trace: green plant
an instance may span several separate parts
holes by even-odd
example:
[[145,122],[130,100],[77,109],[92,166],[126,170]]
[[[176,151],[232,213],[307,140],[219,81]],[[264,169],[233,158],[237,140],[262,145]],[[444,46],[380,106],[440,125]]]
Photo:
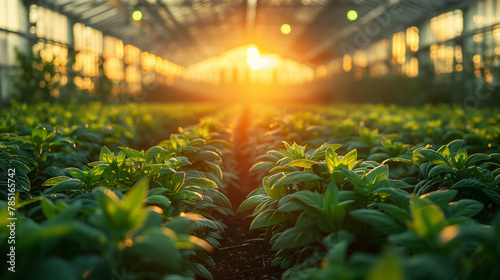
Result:
[[258,159],[265,160],[256,164],[251,169],[266,168],[271,175],[263,178],[263,186],[252,192],[242,204],[238,211],[243,211],[255,208],[253,213],[255,217],[250,228],[267,227],[267,235],[270,240],[273,249],[278,251],[273,264],[286,268],[295,263],[299,263],[310,256],[317,246],[326,250],[323,239],[328,236],[334,236],[340,232],[346,230],[356,232],[360,229],[350,223],[344,226],[344,221],[348,212],[354,209],[372,207],[378,202],[389,202],[399,205],[406,203],[409,196],[407,192],[400,189],[410,187],[405,182],[389,179],[389,166],[367,161],[357,160],[357,151],[353,150],[342,157],[338,156],[335,151],[342,146],[337,144],[323,145],[316,149],[312,149],[306,152],[305,147],[296,144],[290,145],[284,142],[285,150],[273,150]]
[[[25,176],[21,176],[18,188],[30,196],[40,190],[37,187],[39,183],[49,176],[60,173],[59,167],[71,165],[76,166],[81,165],[84,160],[75,150],[76,146],[71,139],[61,136],[55,128],[50,134],[45,127],[39,126],[31,132],[30,137],[18,136],[7,133],[0,134],[0,141],[7,144],[2,144],[6,149],[8,144],[10,153],[14,153],[10,157],[15,157],[19,159],[23,159],[23,164],[12,162],[10,163],[18,167],[21,175],[29,174],[30,181],[24,180]],[[34,185],[34,190],[30,187]]]
[[490,213],[500,205],[500,176],[495,178],[492,172],[488,169],[481,167],[481,163],[490,160],[490,156],[486,154],[475,154],[468,156],[467,151],[461,147],[466,143],[462,140],[456,140],[444,145],[436,151],[429,149],[423,148],[415,150],[413,157],[413,161],[420,169],[423,179],[415,187],[415,194],[421,195],[430,191],[438,189],[455,189],[459,191],[457,199],[468,198],[477,199],[486,206],[478,218],[484,221],[489,219]]
[[[0,185],[3,186],[9,186],[9,179],[13,180],[18,183],[16,186],[16,191],[20,191],[29,193],[31,189],[31,184],[28,175],[31,170],[30,166],[36,166],[37,162],[30,158],[19,154],[19,147],[14,145],[6,145],[0,142]],[[2,198],[7,199],[7,195],[6,188],[4,187],[0,192],[2,194]],[[12,174],[11,176],[8,174]]]
[[382,161],[393,158],[400,158],[411,159],[411,154],[409,153],[410,149],[410,145],[399,142],[394,142],[389,139],[384,139],[380,141],[381,146],[375,146],[370,152],[370,156],[366,159],[369,160],[378,161]]
[[[18,228],[18,239],[23,240],[17,248],[19,254],[18,265],[22,266],[34,261],[36,265],[32,269],[20,271],[15,274],[15,279],[26,279],[43,276],[53,279],[78,279],[82,276],[100,279],[109,279],[112,271],[120,271],[124,269],[136,277],[154,279],[158,279],[170,275],[182,275],[194,280],[195,274],[211,280],[210,274],[204,267],[192,261],[192,256],[198,251],[211,249],[210,245],[204,241],[191,235],[189,231],[190,226],[204,219],[195,214],[189,214],[169,220],[165,225],[160,215],[152,208],[144,209],[143,202],[146,198],[148,186],[146,181],[142,181],[120,198],[120,194],[107,189],[97,188],[93,193],[93,204],[83,204],[81,200],[68,203],[61,199],[55,203],[46,197],[41,200],[41,208],[46,220],[38,224],[28,218],[23,217]],[[0,237],[3,241],[9,235],[3,226]],[[6,215],[7,208],[2,205],[2,216]]]
[[[401,208],[391,208],[379,207],[387,214],[373,210],[356,210],[349,213],[389,235],[381,254],[377,255],[360,252],[351,253],[349,249],[353,244],[355,239],[349,238],[341,239],[332,246],[328,254],[323,261],[322,269],[314,268],[309,268],[298,271],[296,275],[303,276],[309,279],[404,279],[441,278],[474,279],[480,275],[486,279],[494,279],[499,273],[498,269],[484,270],[494,262],[493,256],[499,254],[496,246],[498,231],[498,218],[494,220],[493,227],[486,227],[475,222],[470,218],[480,211],[483,205],[477,201],[464,199],[456,203],[452,201],[458,192],[454,190],[432,192],[421,198],[414,196],[409,202],[409,211]],[[388,226],[397,223],[397,227]]]

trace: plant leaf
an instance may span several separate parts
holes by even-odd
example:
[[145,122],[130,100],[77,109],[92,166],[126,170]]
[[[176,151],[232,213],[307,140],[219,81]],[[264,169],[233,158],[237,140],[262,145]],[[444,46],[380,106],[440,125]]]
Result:
[[349,214],[358,219],[378,229],[383,231],[388,234],[400,233],[405,230],[405,227],[398,223],[393,218],[386,214],[380,211],[371,209],[359,209],[357,210],[352,210]]
[[251,224],[250,229],[254,229],[262,227],[265,227],[278,224],[283,222],[291,218],[291,214],[273,210],[266,210],[255,217]]
[[299,227],[295,227],[288,229],[281,234],[276,240],[272,247],[272,250],[277,250],[295,248],[302,247],[311,243],[315,241],[320,236],[319,232],[311,227],[307,226],[303,226]]
[[282,185],[293,184],[301,183],[302,182],[318,180],[322,180],[322,178],[314,174],[309,172],[299,171],[293,171],[295,172],[285,173],[283,177],[278,180],[271,188],[275,188]]
[[56,184],[50,188],[45,190],[44,193],[49,194],[53,194],[71,190],[77,190],[81,189],[85,187],[85,184],[81,181],[77,179],[67,179]]
[[454,203],[447,205],[444,209],[447,214],[448,218],[465,217],[470,218],[474,216],[480,212],[483,209],[484,205],[478,201],[477,200],[469,199],[462,199]]

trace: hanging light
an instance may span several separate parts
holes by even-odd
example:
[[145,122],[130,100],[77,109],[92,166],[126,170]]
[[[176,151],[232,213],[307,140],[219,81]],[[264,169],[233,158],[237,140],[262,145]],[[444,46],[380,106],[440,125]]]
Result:
[[139,10],[135,10],[132,14],[132,18],[134,21],[138,21],[142,20],[143,16],[142,12]]
[[348,20],[353,21],[354,21],[358,18],[358,14],[357,11],[353,10],[350,10],[347,12],[347,16]]
[[281,27],[281,32],[286,35],[290,33],[291,31],[291,26],[288,24],[283,24]]

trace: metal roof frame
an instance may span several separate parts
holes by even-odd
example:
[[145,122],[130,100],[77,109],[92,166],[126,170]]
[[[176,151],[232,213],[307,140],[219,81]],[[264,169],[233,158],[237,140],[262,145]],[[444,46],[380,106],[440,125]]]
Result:
[[[145,51],[151,52],[185,66],[219,54],[230,49],[244,44],[255,43],[263,48],[304,63],[317,64],[340,54],[339,45],[342,41],[351,45],[356,32],[387,14],[391,8],[399,5],[400,12],[392,16],[387,28],[372,39],[378,40],[407,26],[417,24],[431,17],[451,9],[464,7],[471,4],[472,0],[239,0],[46,0],[42,1],[24,0],[26,5],[44,3],[46,7],[68,16],[75,22],[79,22],[102,31],[106,35],[114,36]],[[247,1],[257,2],[253,28],[247,28]],[[344,15],[348,9],[358,10],[359,18],[356,22],[349,22]],[[142,21],[136,22],[131,19],[131,13],[136,9],[141,9],[144,15]],[[292,25],[292,34],[282,35],[279,29],[284,22]]]

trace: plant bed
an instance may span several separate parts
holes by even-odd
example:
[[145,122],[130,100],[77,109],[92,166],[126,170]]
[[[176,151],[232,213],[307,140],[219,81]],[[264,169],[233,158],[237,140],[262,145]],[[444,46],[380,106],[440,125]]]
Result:
[[[83,278],[107,280],[120,274],[138,279],[166,280],[181,279],[346,279],[470,279],[474,276],[493,279],[500,274],[493,265],[499,258],[500,216],[495,214],[500,206],[500,113],[499,109],[473,110],[444,105],[421,108],[377,105],[321,107],[313,106],[289,107],[286,113],[269,107],[240,109],[237,105],[212,116],[210,108],[186,116],[202,116],[197,125],[181,128],[176,123],[182,116],[168,117],[170,113],[184,111],[182,106],[165,115],[163,120],[151,119],[142,113],[152,109],[151,105],[136,105],[137,113],[131,118],[121,118],[128,109],[91,106],[98,116],[87,122],[83,120],[89,116],[46,104],[34,108],[23,105],[7,110],[0,118],[0,182],[17,186],[0,189],[1,249],[6,251],[8,206],[14,199],[18,222],[16,229],[19,239],[17,255],[18,269],[33,264],[32,269],[3,279],[28,279],[35,274],[63,280]],[[179,132],[158,139],[156,147],[139,140],[162,135],[165,125]],[[144,149],[134,150],[134,143],[145,144]]]

